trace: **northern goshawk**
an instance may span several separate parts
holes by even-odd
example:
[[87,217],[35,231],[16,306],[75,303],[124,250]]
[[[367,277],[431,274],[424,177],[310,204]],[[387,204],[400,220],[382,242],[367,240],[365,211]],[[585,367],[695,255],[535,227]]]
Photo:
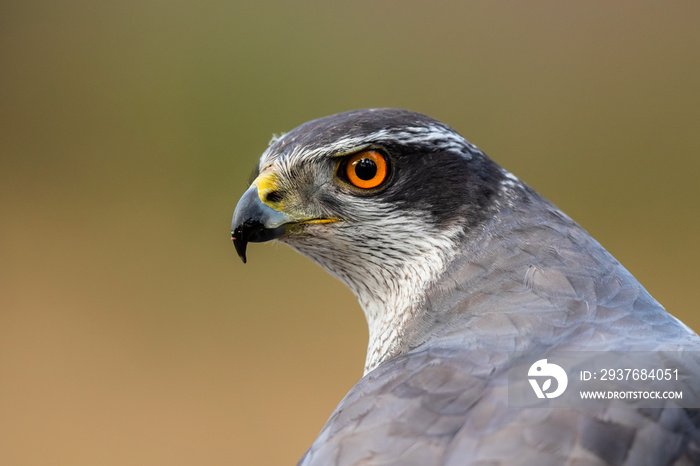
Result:
[[[700,337],[664,310],[623,266],[567,215],[493,161],[449,126],[423,115],[398,109],[355,110],[308,122],[273,140],[260,159],[251,185],[239,201],[232,220],[232,239],[244,263],[247,243],[277,239],[315,261],[347,285],[359,299],[370,329],[364,376],[343,399],[299,464],[305,465],[628,464],[700,464],[700,411],[687,404],[700,390],[697,353],[700,349]],[[510,398],[514,371],[560,354],[591,355],[642,352],[649,367],[681,371],[684,400],[667,400],[652,406],[629,399],[522,406]],[[640,381],[628,379],[625,386],[640,389]],[[542,384],[541,396],[552,381]],[[655,386],[648,380],[642,388]]]

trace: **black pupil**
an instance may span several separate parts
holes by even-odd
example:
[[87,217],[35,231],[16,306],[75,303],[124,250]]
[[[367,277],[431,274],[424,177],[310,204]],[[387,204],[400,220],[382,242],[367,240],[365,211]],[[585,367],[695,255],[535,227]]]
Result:
[[355,164],[355,173],[357,177],[365,181],[373,179],[376,175],[377,171],[376,163],[372,160],[367,158],[364,158]]

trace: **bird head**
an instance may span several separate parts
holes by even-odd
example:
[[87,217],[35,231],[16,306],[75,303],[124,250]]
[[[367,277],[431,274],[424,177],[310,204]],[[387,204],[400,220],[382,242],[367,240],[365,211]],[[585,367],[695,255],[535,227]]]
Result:
[[238,203],[232,221],[232,239],[239,255],[245,263],[247,243],[277,239],[312,259],[341,280],[358,296],[372,327],[372,320],[386,320],[391,312],[417,305],[419,292],[438,276],[459,249],[459,243],[469,237],[488,217],[505,172],[450,127],[424,115],[399,109],[367,109],[345,112],[308,122],[273,140],[260,159],[251,184]]

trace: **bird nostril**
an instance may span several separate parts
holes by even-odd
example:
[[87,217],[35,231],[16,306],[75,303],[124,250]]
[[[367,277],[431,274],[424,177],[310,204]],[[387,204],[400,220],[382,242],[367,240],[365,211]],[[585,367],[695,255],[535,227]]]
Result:
[[273,203],[276,203],[281,201],[283,197],[282,193],[279,191],[275,190],[268,193],[267,193],[266,197],[266,201]]

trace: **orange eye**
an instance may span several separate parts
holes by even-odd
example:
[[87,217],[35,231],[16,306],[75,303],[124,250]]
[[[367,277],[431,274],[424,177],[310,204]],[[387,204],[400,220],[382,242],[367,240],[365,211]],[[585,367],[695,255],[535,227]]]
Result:
[[349,181],[355,186],[359,188],[368,189],[379,186],[387,177],[387,162],[383,155],[376,151],[369,150],[357,153],[350,158],[346,166],[346,174]]

